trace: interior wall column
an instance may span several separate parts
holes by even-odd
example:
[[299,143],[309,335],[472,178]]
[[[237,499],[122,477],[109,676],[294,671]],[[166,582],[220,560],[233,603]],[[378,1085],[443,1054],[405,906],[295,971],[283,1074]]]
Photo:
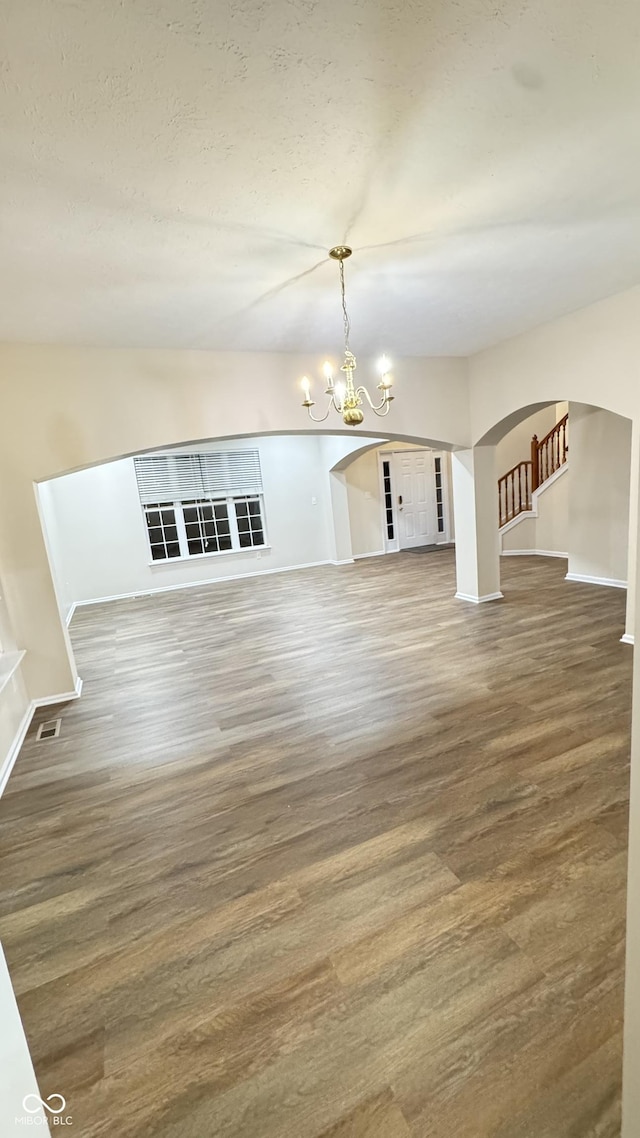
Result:
[[457,585],[456,598],[478,603],[501,598],[498,520],[498,499],[495,469],[495,446],[479,446],[472,449],[453,451],[451,456],[455,531],[455,548]]
[[0,572],[0,652],[8,653],[16,650],[17,646],[6,603],[4,596],[4,589],[1,571]]
[[[624,1013],[624,1043],[623,1062],[622,1127],[621,1138],[637,1138],[640,1122],[640,1081],[637,1074],[640,1069],[640,652],[633,650],[632,721],[631,742],[627,902],[626,967]],[[635,502],[635,511],[629,528],[637,533],[640,524],[638,480],[640,476],[639,464],[631,462],[635,483],[630,496]],[[634,620],[633,633],[636,643],[640,646],[640,610],[634,606]],[[634,568],[634,595],[637,591],[640,565],[636,557]],[[634,441],[638,424],[634,421]]]
[[640,472],[640,421],[634,420],[632,424],[629,523],[626,614],[625,621],[625,630],[622,640],[628,643],[634,643],[636,597],[636,570],[638,539],[638,519]]
[[329,471],[330,508],[329,531],[329,556],[335,563],[351,563],[353,558],[346,474],[341,471]]
[[59,694],[68,695],[75,690],[78,677],[68,632],[61,618],[53,581],[33,483],[30,479],[14,475],[0,480],[0,564],[2,568],[3,602],[3,628],[10,627],[13,648],[27,651],[22,669],[30,699],[45,699]]
[[567,579],[621,587],[627,586],[630,528],[630,481],[632,438],[632,425],[629,419],[600,408],[571,402],[569,406],[569,519],[567,540],[568,562]]

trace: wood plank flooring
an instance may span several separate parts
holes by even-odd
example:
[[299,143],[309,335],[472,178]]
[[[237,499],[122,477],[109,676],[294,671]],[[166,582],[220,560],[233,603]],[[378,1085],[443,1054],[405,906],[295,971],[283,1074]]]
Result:
[[85,690],[82,700],[63,708],[61,737],[37,744],[32,727],[0,806],[1,859],[0,932],[43,1094],[64,1093],[77,1138],[614,1138],[619,1132],[631,649],[618,641],[624,626],[625,592],[564,582],[565,562],[522,557],[503,562],[504,601],[475,607],[454,600],[453,553],[407,554],[200,588],[77,610],[71,630]]

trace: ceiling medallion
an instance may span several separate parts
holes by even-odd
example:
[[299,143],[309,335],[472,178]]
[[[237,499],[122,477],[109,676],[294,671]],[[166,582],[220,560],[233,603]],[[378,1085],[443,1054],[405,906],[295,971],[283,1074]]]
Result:
[[329,251],[329,257],[339,262],[339,273],[344,331],[344,361],[340,369],[345,375],[345,380],[334,383],[332,364],[325,362],[323,370],[327,385],[325,392],[329,399],[325,414],[319,417],[314,416],[311,409],[316,404],[311,398],[309,378],[305,377],[301,380],[305,397],[302,406],[306,407],[310,418],[315,422],[322,422],[326,420],[332,408],[341,415],[346,425],[353,426],[361,424],[364,417],[362,409],[364,395],[372,411],[381,416],[388,414],[390,403],[394,397],[390,393],[393,381],[389,374],[390,361],[384,356],[379,361],[381,380],[377,387],[381,394],[380,402],[374,404],[365,386],[354,387],[354,374],[356,367],[356,360],[350,349],[350,322],[347,310],[345,295],[344,261],[353,254],[351,248],[340,244]]

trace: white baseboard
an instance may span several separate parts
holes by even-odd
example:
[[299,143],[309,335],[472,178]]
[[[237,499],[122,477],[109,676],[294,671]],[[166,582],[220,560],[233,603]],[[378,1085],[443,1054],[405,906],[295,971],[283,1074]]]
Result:
[[40,707],[69,702],[79,698],[81,694],[83,683],[82,679],[78,676],[74,691],[31,700],[24,714],[10,748],[0,768],[0,797],[6,786],[36,710]]
[[382,556],[386,555],[387,550],[379,550],[373,552],[357,554],[353,554],[353,560],[356,560],[374,557]]
[[66,616],[65,621],[67,627],[69,627],[77,606],[77,602],[74,601],[71,606]]
[[73,605],[74,612],[79,607],[88,606],[126,599],[146,597],[159,593],[174,591],[190,588],[200,588],[234,580],[249,579],[269,575],[330,565],[353,564],[353,559],[337,561],[326,559],[310,563],[267,569],[252,573],[242,573],[184,582],[177,584],[149,588],[75,601]]
[[541,556],[568,559],[568,553],[555,551],[534,549],[514,550],[503,550],[501,552],[501,556]]
[[0,768],[0,797],[3,793],[16,760],[29,728],[34,713],[36,709],[34,701],[31,701],[27,708],[21,721],[12,744]]
[[620,639],[621,642],[627,644],[634,645],[634,635],[625,633]]
[[62,693],[33,700],[34,708],[52,705],[71,701],[80,698],[83,685],[83,681],[78,675],[74,689],[70,692]]
[[569,581],[619,588],[627,589],[627,581],[614,579],[574,573],[567,573],[565,579]]
[[502,592],[497,592],[485,595],[479,597],[465,594],[464,593],[456,592],[455,599],[463,600],[471,603],[478,604],[504,598]]

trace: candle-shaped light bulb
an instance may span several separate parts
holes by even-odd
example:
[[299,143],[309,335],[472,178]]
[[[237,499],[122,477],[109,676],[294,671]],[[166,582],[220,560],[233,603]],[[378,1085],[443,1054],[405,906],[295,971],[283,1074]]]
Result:
[[390,362],[387,356],[383,355],[378,362],[379,372],[383,378],[388,372],[390,368]]
[[326,361],[323,366],[323,373],[330,386],[333,384],[333,367],[330,362]]
[[345,393],[345,384],[342,382],[337,382],[335,385],[335,394],[338,404],[341,405],[343,404]]
[[310,382],[307,376],[304,376],[301,382],[302,388],[305,396],[305,400],[310,400]]

